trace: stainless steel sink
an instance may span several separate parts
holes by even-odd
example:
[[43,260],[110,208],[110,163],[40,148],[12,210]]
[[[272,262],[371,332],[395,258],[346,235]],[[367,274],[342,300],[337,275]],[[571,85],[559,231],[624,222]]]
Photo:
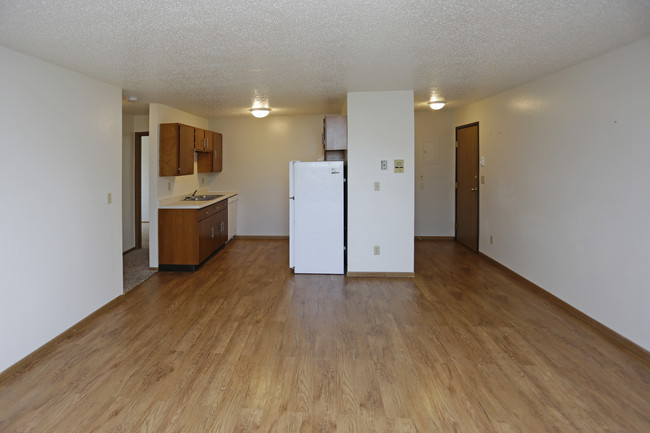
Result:
[[208,201],[223,197],[223,195],[198,195],[196,196],[188,196],[184,198],[184,201]]

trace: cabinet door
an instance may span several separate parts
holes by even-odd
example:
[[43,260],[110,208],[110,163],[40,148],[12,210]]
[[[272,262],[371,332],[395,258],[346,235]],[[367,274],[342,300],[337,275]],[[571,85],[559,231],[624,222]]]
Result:
[[228,238],[228,213],[227,208],[217,213],[217,233],[218,235],[215,240],[215,250],[223,246],[227,242]]
[[179,154],[179,170],[178,175],[184,175],[193,174],[194,170],[194,151],[193,147],[194,137],[194,128],[183,124],[179,125],[180,131]]
[[207,131],[199,128],[195,128],[194,143],[194,150],[198,152],[207,152],[212,150],[212,143],[213,139],[211,131]]
[[160,124],[159,151],[159,176],[175,176],[179,174],[179,124]]
[[194,154],[193,150],[194,136],[194,128],[186,125],[178,124],[160,124],[159,169],[160,176],[174,176],[192,174],[194,169]]
[[222,134],[215,132],[213,135],[213,140],[212,163],[212,172],[222,172]]
[[218,214],[215,214],[198,222],[199,244],[199,262],[203,262],[207,257],[215,251],[215,239],[218,233]]
[[204,150],[205,140],[205,132],[204,130],[199,128],[195,128],[194,131],[194,150],[197,151],[202,151]]

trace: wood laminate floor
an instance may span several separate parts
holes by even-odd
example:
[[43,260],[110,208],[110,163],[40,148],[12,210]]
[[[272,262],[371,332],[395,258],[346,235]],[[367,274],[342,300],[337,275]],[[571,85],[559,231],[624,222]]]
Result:
[[323,432],[421,433],[444,432],[650,432],[650,364],[612,344],[563,311],[541,299],[489,262],[450,241],[416,241],[416,277],[412,279],[348,278],[341,276],[293,275],[288,268],[288,241],[235,240],[196,273],[157,273],[108,309],[90,320],[24,370],[0,380],[0,432]]

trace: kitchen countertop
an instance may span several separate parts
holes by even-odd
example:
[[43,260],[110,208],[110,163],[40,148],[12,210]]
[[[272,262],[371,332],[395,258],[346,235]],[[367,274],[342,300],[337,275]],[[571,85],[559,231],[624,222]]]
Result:
[[200,209],[214,204],[239,194],[236,192],[225,192],[201,191],[196,194],[199,195],[221,195],[223,196],[213,200],[203,201],[184,201],[183,199],[187,196],[191,195],[191,192],[187,194],[180,196],[171,197],[159,200],[159,204],[158,209]]

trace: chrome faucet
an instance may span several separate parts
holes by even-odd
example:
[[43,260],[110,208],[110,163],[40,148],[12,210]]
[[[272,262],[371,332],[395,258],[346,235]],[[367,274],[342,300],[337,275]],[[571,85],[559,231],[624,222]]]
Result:
[[191,195],[191,197],[195,197],[195,195],[198,190],[198,189],[194,191]]

